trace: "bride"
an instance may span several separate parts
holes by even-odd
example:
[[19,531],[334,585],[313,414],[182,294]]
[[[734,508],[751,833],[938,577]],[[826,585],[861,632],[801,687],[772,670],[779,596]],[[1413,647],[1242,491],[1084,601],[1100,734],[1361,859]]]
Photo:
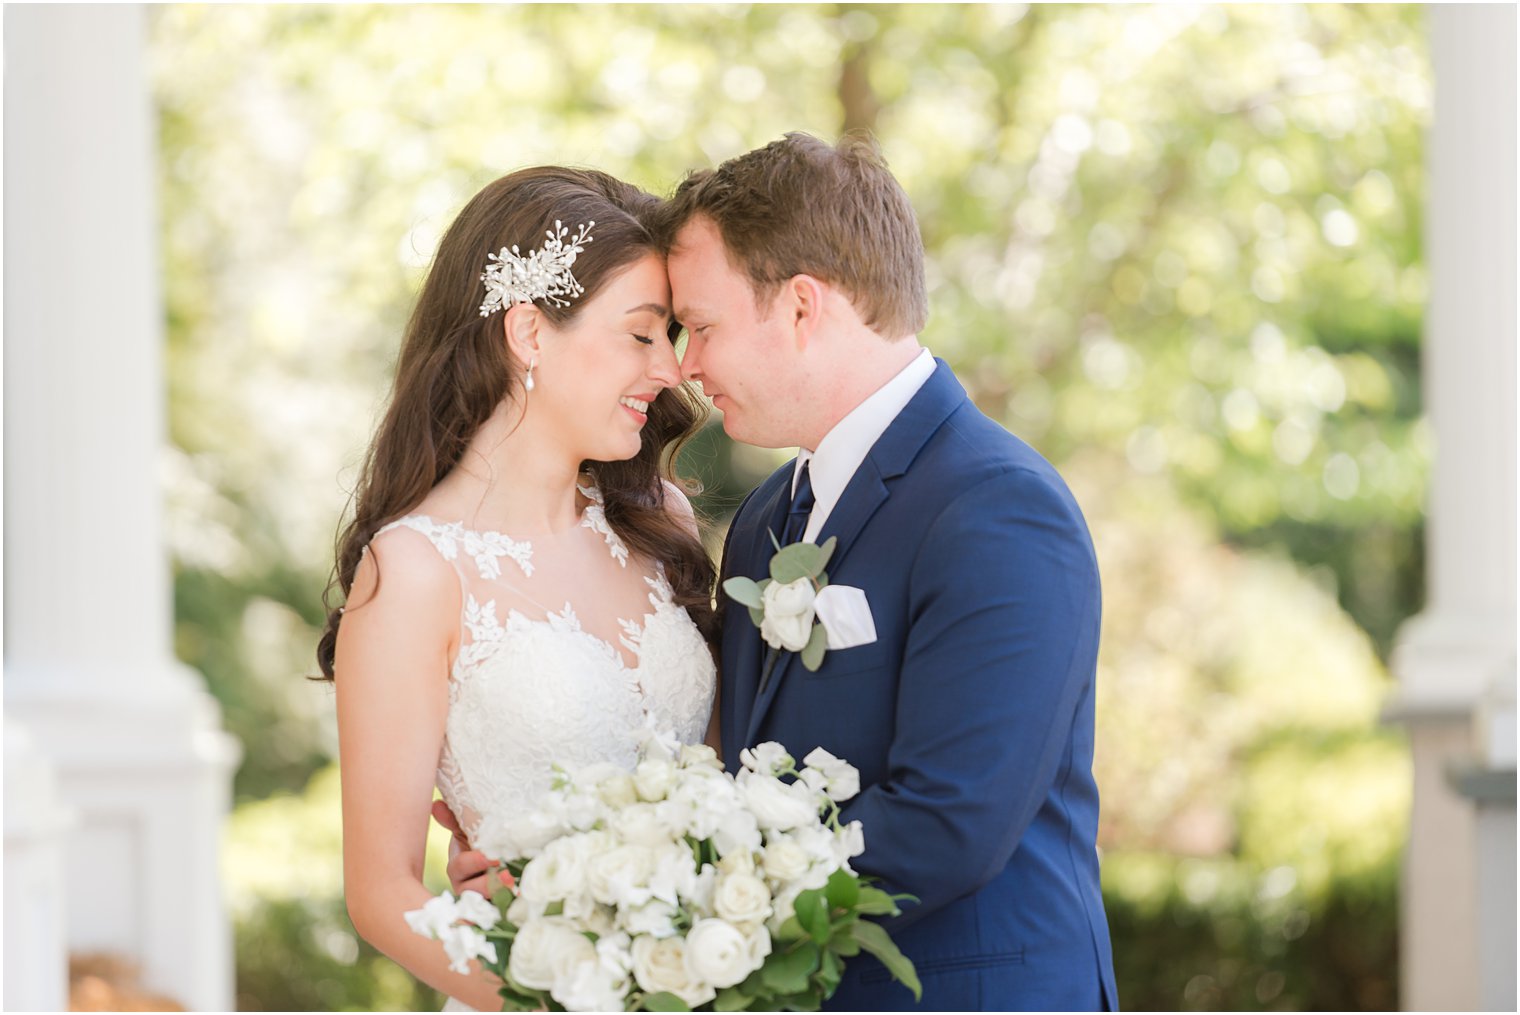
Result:
[[317,653],[322,672],[336,684],[343,805],[344,877],[348,911],[358,933],[421,980],[474,1009],[498,1010],[497,980],[477,967],[468,976],[451,972],[442,946],[413,934],[402,917],[432,897],[422,882],[424,846],[435,783],[469,839],[490,814],[511,814],[548,787],[551,763],[633,762],[640,731],[649,724],[692,742],[716,738],[710,566],[688,502],[669,477],[675,450],[703,420],[702,404],[680,382],[665,265],[647,226],[659,203],[653,196],[598,172],[548,167],[520,171],[493,182],[470,201],[444,236],[407,328],[390,404],[373,441],[356,494],[355,516],[340,538],[335,573],[345,604],[331,613]]

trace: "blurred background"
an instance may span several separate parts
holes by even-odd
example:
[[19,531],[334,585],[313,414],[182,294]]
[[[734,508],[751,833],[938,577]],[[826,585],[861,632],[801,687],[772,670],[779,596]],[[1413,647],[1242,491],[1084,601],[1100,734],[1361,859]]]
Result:
[[[918,211],[928,256],[931,314],[922,342],[950,363],[980,408],[1049,457],[1071,484],[1092,529],[1106,591],[1097,724],[1104,884],[1122,1004],[1129,1009],[1365,1009],[1480,1006],[1478,958],[1446,972],[1459,986],[1410,998],[1409,906],[1400,889],[1418,778],[1414,707],[1391,675],[1402,626],[1428,606],[1426,524],[1435,449],[1422,344],[1430,292],[1427,177],[1434,99],[1428,12],[1420,6],[860,6],[210,7],[166,5],[138,15],[161,301],[162,541],[172,559],[172,651],[220,708],[225,827],[209,874],[231,924],[236,1006],[249,1010],[437,1009],[442,1000],[356,938],[343,907],[333,694],[310,676],[336,531],[386,394],[404,320],[440,234],[474,191],[508,170],[545,162],[595,166],[663,195],[684,175],[793,131],[872,130]],[[739,499],[788,455],[732,445],[715,419],[680,463],[699,482],[714,549]],[[1508,663],[1509,1004],[1513,1004],[1513,539],[1499,557],[1500,686]],[[69,904],[76,1006],[103,989],[176,995],[172,985],[110,966],[109,948],[77,948]],[[1508,524],[1513,527],[1513,200],[1511,195],[1508,328],[1509,458]],[[1475,908],[1482,883],[1437,863],[1417,876]],[[11,726],[7,726],[7,959],[11,950]],[[12,535],[7,530],[7,642],[15,644]],[[75,251],[96,272],[111,274],[111,251]],[[1465,814],[1468,848],[1481,838],[1470,794]],[[1504,800],[1503,757],[1483,791]],[[440,887],[442,838],[434,835],[430,875]],[[1467,735],[1442,748],[1456,758],[1477,750]],[[1468,729],[1470,706],[1447,725]]]

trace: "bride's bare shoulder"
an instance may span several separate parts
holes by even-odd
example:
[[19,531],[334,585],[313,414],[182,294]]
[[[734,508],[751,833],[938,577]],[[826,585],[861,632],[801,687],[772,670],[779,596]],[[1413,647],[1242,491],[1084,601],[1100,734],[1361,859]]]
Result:
[[392,608],[410,609],[423,604],[435,611],[439,605],[457,597],[458,580],[452,564],[444,557],[437,544],[438,537],[424,530],[424,526],[399,525],[385,529],[372,538],[362,555],[345,606],[345,615],[381,598]]

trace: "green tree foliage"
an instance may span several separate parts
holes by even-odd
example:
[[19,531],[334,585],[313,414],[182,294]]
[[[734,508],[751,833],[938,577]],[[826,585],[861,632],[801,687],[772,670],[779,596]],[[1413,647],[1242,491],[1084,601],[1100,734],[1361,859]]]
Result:
[[[1088,513],[1106,583],[1097,762],[1104,795],[1105,870],[1129,1006],[1389,1005],[1391,985],[1324,941],[1371,898],[1361,957],[1391,954],[1394,870],[1408,788],[1401,745],[1374,730],[1392,632],[1421,603],[1421,510],[1431,453],[1419,401],[1422,151],[1431,93],[1419,8],[1371,6],[440,6],[163,7],[153,11],[172,406],[168,482],[179,654],[203,672],[248,751],[235,788],[242,802],[298,790],[333,754],[330,688],[307,681],[337,525],[386,389],[404,319],[437,239],[463,201],[497,174],[543,161],[595,165],[662,193],[684,174],[798,129],[832,137],[844,126],[873,129],[918,210],[927,250],[932,310],[923,341],[952,365],[978,404],[1062,468]],[[741,495],[785,457],[732,444],[712,426],[682,459],[709,491],[699,504],[720,528]],[[301,925],[301,906],[336,904],[337,887],[279,896],[286,866],[268,855],[263,907],[240,909],[245,973]],[[1258,920],[1261,885],[1278,892],[1278,896],[1306,929],[1286,938]],[[1205,898],[1181,872],[1217,868],[1229,889]],[[422,1004],[416,996],[359,994],[352,1004]],[[264,1005],[332,1004],[274,991]],[[1344,976],[1362,985],[1335,995],[1313,985]]]

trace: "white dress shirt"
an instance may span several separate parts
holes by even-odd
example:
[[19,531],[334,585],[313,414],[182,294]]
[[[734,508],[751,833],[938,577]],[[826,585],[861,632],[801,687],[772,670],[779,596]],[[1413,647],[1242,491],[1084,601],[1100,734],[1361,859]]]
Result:
[[800,449],[794,468],[791,491],[794,497],[801,468],[808,463],[815,500],[803,537],[804,541],[814,541],[854,474],[876,442],[936,369],[932,354],[925,348],[896,375],[844,417],[824,436],[816,450]]

